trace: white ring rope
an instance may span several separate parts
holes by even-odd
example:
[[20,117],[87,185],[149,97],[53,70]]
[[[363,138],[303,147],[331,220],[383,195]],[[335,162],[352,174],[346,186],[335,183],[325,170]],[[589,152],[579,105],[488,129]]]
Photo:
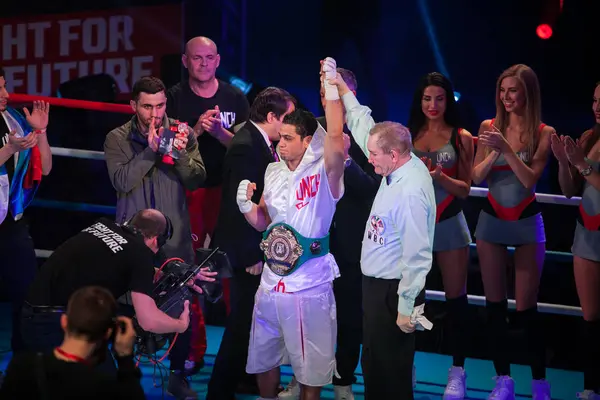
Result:
[[[53,155],[75,158],[85,159],[104,160],[104,153],[100,151],[93,151],[67,148],[51,147]],[[561,195],[537,193],[535,198],[541,203],[564,205],[578,206],[581,199],[580,197],[573,197],[569,199]],[[469,196],[474,197],[486,197],[488,193],[488,188],[472,187]]]
[[[100,151],[93,151],[67,148],[51,147],[52,155],[83,159],[104,160],[104,153]],[[538,308],[539,312],[562,315],[581,316],[582,312],[580,307],[571,306],[556,304],[538,303]],[[569,199],[564,196],[551,194],[537,193],[535,198],[541,203],[575,206],[578,206],[581,200],[581,197],[573,197]],[[446,301],[445,293],[441,291],[426,290],[426,297],[428,300],[441,301]],[[488,193],[488,188],[472,187],[469,196],[474,197],[486,197]],[[470,304],[481,306],[485,306],[485,296],[468,295],[468,299]],[[35,249],[36,256],[40,258],[48,258],[53,252],[48,250]],[[514,309],[516,306],[515,300],[510,299],[508,302],[509,307]]]
[[53,155],[74,158],[85,159],[104,160],[104,152],[99,151],[95,151],[76,149],[69,148],[51,147],[51,151]]

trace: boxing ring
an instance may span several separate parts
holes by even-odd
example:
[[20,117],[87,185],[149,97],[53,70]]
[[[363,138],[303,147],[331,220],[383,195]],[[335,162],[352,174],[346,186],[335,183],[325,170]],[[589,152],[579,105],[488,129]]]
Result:
[[[35,100],[43,100],[55,107],[60,107],[125,114],[133,114],[132,108],[128,105],[50,97],[28,95],[24,94],[11,94],[8,102],[22,104],[29,104]],[[95,204],[58,201],[37,198],[31,203],[34,207],[61,209],[71,211],[83,211],[109,215],[114,215],[115,207]],[[70,148],[56,147],[51,147],[53,156],[104,161],[104,152]],[[578,316],[582,316],[581,307],[558,304],[538,303],[538,308],[540,312],[552,314]],[[536,193],[537,202],[565,206],[579,206],[581,197],[573,197],[569,199],[560,195]],[[572,253],[546,250],[546,261],[568,262],[572,260]],[[445,293],[441,291],[426,290],[426,299],[436,301],[445,301]],[[489,189],[478,187],[471,187],[469,197],[486,197]],[[485,297],[469,294],[468,299],[470,304],[481,306],[485,306]],[[47,258],[52,254],[52,250],[44,249],[36,249],[36,257],[41,258]],[[508,299],[509,308],[516,308],[514,299]],[[475,242],[470,245],[475,250]],[[513,252],[514,248],[509,248],[509,252]]]

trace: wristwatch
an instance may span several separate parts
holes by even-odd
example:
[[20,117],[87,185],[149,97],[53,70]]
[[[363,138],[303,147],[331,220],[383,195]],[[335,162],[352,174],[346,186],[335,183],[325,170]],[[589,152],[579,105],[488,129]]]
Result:
[[350,166],[352,160],[351,157],[349,157],[344,160],[344,167],[346,168]]
[[588,165],[588,167],[580,170],[580,174],[585,177],[591,174],[593,170],[591,165]]

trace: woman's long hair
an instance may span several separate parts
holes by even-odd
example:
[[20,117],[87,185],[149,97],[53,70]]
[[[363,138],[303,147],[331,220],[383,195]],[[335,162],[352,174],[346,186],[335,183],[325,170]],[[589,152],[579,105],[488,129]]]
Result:
[[530,159],[532,159],[537,148],[539,140],[539,130],[541,122],[541,99],[539,82],[536,74],[529,66],[522,64],[518,64],[510,67],[503,72],[497,80],[496,89],[496,113],[494,125],[504,136],[508,125],[508,114],[500,97],[500,90],[503,78],[512,77],[516,78],[524,90],[526,102],[525,104],[526,136],[523,142],[527,144]]
[[418,86],[414,93],[409,117],[407,126],[411,134],[413,142],[413,144],[420,132],[426,124],[427,118],[422,110],[422,100],[425,89],[430,86],[436,86],[440,87],[445,91],[446,101],[446,109],[443,117],[446,124],[455,129],[460,128],[460,119],[456,102],[454,96],[454,92],[452,84],[449,79],[442,74],[437,72],[432,72],[422,77]]

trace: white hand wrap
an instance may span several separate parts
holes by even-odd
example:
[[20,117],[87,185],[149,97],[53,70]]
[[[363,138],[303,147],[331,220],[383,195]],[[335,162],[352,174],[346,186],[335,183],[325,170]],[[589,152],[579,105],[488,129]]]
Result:
[[236,201],[240,211],[244,214],[251,211],[253,206],[252,201],[247,199],[247,189],[250,182],[249,180],[243,180],[239,183],[236,199]]
[[328,80],[336,77],[337,73],[336,65],[336,61],[331,57],[327,57],[324,61],[322,68],[322,71],[325,73],[323,85],[325,90],[325,100],[339,100],[339,94],[337,86],[329,83]]

